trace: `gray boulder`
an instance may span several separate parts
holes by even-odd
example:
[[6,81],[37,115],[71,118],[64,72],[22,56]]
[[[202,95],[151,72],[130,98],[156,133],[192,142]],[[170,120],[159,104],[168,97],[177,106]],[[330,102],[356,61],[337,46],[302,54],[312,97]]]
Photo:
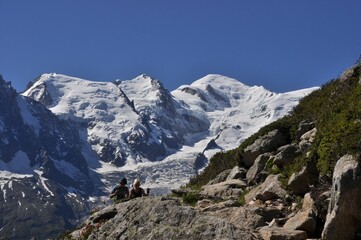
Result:
[[202,191],[199,194],[213,197],[220,197],[225,198],[233,196],[237,196],[236,197],[241,195],[243,191],[243,189],[247,187],[247,185],[244,181],[237,179],[233,179],[215,184],[210,185],[206,185],[202,187]]
[[298,145],[294,144],[291,144],[280,147],[278,150],[278,152],[275,156],[273,160],[273,163],[279,167],[281,167],[285,165],[286,164],[292,163],[296,158],[297,157],[301,155],[302,153],[299,148]]
[[261,227],[259,231],[261,236],[263,240],[303,240],[307,239],[307,233],[303,231],[297,230],[286,229],[281,227]]
[[224,181],[228,179],[227,178],[231,172],[232,169],[228,169],[224,171],[217,175],[216,178],[215,178],[207,183],[207,185],[210,185],[219,183]]
[[270,174],[263,183],[258,186],[254,188],[248,193],[245,195],[245,199],[246,203],[259,199],[259,200],[264,201],[280,198],[284,198],[285,197],[287,193],[283,188],[281,183],[278,179],[280,175],[274,175]]
[[361,231],[361,207],[360,203],[361,195],[361,170],[360,165],[357,159],[350,155],[346,155],[338,160],[334,169],[333,176],[330,202],[325,224],[322,234],[322,238],[331,240],[342,239],[359,239]]
[[289,179],[288,184],[289,189],[295,194],[299,195],[303,195],[309,191],[317,182],[317,171],[315,165],[314,167],[312,163],[310,163],[306,166],[305,166],[298,172],[293,173]]
[[314,128],[309,131],[305,133],[300,137],[299,146],[300,150],[304,153],[307,153],[309,149],[314,141],[317,133],[317,129],[315,128]]
[[310,121],[302,121],[299,125],[297,130],[296,133],[296,137],[297,141],[300,141],[302,135],[303,135],[307,132],[314,128],[315,124],[314,122]]
[[311,195],[312,194],[308,193],[304,196],[302,207],[300,211],[298,211],[296,215],[287,220],[283,227],[289,229],[298,230],[302,230],[306,232],[307,232],[308,236],[312,236],[315,235],[316,227],[316,216],[317,208],[316,210],[314,199],[312,199]]
[[227,177],[226,181],[227,180],[236,179],[244,179],[246,177],[246,173],[247,171],[243,168],[241,168],[237,166],[235,166],[231,171]]
[[266,135],[262,136],[258,139],[255,142],[244,149],[243,162],[245,165],[249,167],[253,165],[256,158],[261,154],[274,151],[281,146],[282,146],[288,143],[288,138],[282,132],[277,129],[267,133]]
[[247,182],[250,184],[254,184],[254,183],[258,182],[258,175],[265,167],[267,162],[270,158],[272,155],[269,153],[264,153],[266,154],[262,154],[257,157],[254,163],[248,171],[246,175]]

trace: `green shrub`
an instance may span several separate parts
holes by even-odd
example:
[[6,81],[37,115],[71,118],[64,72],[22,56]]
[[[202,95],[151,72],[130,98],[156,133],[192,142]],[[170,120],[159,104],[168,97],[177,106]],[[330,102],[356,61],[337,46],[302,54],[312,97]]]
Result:
[[187,192],[182,198],[183,202],[192,206],[196,206],[194,205],[198,202],[200,195],[198,192]]
[[239,198],[239,202],[241,206],[244,206],[246,204],[245,195],[250,192],[249,191],[248,189],[244,189],[242,193]]

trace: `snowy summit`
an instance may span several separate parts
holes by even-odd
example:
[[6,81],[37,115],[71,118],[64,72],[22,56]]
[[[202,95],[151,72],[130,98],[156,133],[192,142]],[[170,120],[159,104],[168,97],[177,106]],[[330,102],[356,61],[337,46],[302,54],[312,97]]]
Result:
[[[194,165],[196,158],[200,153],[208,159],[217,152],[229,150],[235,148],[246,138],[263,126],[285,115],[297,104],[300,99],[317,88],[312,88],[286,93],[273,93],[260,86],[248,86],[234,79],[224,76],[214,74],[208,75],[196,81],[190,85],[184,85],[171,92],[164,88],[160,81],[144,74],[130,80],[117,80],[113,83],[95,82],[59,74],[44,74],[23,94],[43,103],[54,113],[63,119],[69,119],[77,123],[79,133],[83,138],[83,142],[89,146],[82,149],[89,163],[98,173],[103,174],[108,184],[112,185],[120,173],[132,177],[139,177],[149,186],[161,189],[168,189],[185,183],[198,170]],[[209,148],[209,141],[216,142],[215,146]],[[96,154],[92,154],[88,151],[93,150]]]

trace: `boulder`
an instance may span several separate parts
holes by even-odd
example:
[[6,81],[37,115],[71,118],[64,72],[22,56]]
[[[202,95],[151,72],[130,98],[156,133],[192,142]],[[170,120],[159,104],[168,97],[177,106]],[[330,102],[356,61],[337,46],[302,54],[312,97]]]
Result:
[[303,195],[308,192],[314,184],[318,183],[317,182],[317,172],[316,168],[313,163],[310,163],[306,166],[305,166],[298,172],[293,173],[289,179],[288,184],[289,189],[292,190],[293,193],[297,195]]
[[248,167],[252,166],[253,165],[256,158],[261,154],[274,151],[281,146],[282,146],[288,143],[288,137],[281,132],[281,131],[277,129],[272,131],[271,131],[257,139],[254,143],[248,146],[244,149],[243,159],[243,163]]
[[281,207],[273,206],[267,206],[265,207],[257,207],[256,212],[258,214],[263,217],[266,222],[270,222],[274,219],[278,219],[282,217],[283,213],[283,209],[279,208]]
[[231,171],[227,177],[226,180],[237,179],[244,179],[246,177],[246,173],[247,171],[243,168],[241,168],[237,166],[235,166]]
[[264,153],[266,154],[262,154],[257,157],[254,163],[251,167],[247,172],[246,177],[248,183],[253,185],[253,184],[258,182],[259,178],[258,179],[258,175],[265,167],[267,162],[270,158],[272,155],[269,153]]
[[202,187],[202,191],[199,194],[204,195],[212,197],[220,197],[224,198],[232,196],[239,196],[243,193],[243,189],[247,187],[247,185],[244,181],[237,179],[232,179],[226,181],[215,184],[210,185],[206,185]]
[[315,124],[314,122],[310,121],[302,121],[299,125],[297,130],[296,133],[296,137],[297,141],[300,141],[301,137],[302,136],[307,132],[314,128]]
[[354,156],[346,155],[338,160],[334,169],[332,182],[331,197],[324,227],[322,234],[322,238],[331,240],[342,239],[360,239],[361,227],[361,206],[360,202],[361,196],[361,170],[359,162]]
[[231,172],[232,169],[229,169],[225,170],[216,176],[217,177],[207,183],[207,185],[210,185],[219,183],[225,181]]
[[258,186],[254,188],[248,193],[245,196],[246,203],[248,203],[252,201],[252,200],[256,200],[258,199],[264,201],[270,200],[272,199],[283,198],[285,197],[287,193],[283,188],[281,183],[278,179],[280,175],[274,175],[270,174],[263,183]]
[[259,232],[263,240],[303,240],[307,239],[307,233],[303,231],[297,230],[286,229],[281,227],[269,227],[268,226],[260,228]]
[[289,229],[298,230],[302,230],[306,232],[307,232],[308,236],[313,236],[315,235],[316,227],[316,209],[314,200],[312,198],[310,193],[306,193],[304,197],[302,207],[300,211],[298,211],[296,215],[287,220],[283,227]]
[[295,159],[297,157],[301,155],[302,153],[299,148],[298,145],[294,144],[291,144],[280,147],[278,150],[278,152],[275,156],[273,160],[273,162],[276,166],[281,167],[285,165],[286,164],[292,163]]
[[314,128],[309,131],[303,134],[300,138],[299,144],[299,148],[303,153],[307,153],[309,149],[314,141],[317,133],[317,128]]

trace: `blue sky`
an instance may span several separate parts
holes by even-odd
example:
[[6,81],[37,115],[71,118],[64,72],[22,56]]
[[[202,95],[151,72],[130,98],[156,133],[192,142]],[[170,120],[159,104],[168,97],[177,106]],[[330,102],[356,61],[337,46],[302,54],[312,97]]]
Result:
[[97,81],[112,81],[116,79],[131,79],[144,72],[160,80],[169,90],[173,90],[183,84],[188,84],[208,74],[215,73],[235,78],[248,85],[261,85],[270,90],[277,92],[284,92],[314,86],[319,86],[336,77],[344,70],[354,64],[361,53],[361,0],[304,0],[300,1],[290,0],[172,0],[106,0],[0,0],[0,74],[19,91],[25,90],[27,83],[43,73],[55,72]]

